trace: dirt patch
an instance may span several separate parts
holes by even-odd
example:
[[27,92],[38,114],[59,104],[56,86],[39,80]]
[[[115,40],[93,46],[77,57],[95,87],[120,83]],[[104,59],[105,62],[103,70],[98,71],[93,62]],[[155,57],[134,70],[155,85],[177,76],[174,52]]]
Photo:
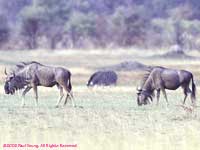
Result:
[[99,69],[103,70],[107,70],[120,71],[138,71],[147,69],[149,66],[147,66],[139,62],[135,61],[124,61],[126,62],[122,62],[119,64],[114,65],[101,68]]

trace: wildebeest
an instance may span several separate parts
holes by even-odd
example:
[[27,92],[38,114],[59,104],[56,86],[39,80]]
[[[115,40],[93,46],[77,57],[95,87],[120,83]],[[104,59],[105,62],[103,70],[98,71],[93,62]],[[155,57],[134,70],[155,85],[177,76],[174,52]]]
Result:
[[106,71],[98,71],[96,72],[92,75],[87,83],[87,86],[93,86],[97,85],[104,86],[116,85],[117,79],[117,74],[113,71],[108,70]]
[[[168,101],[165,89],[171,90],[175,90],[180,87],[182,87],[185,96],[183,102],[184,105],[188,94],[189,93],[191,93],[191,98],[192,104],[195,104],[196,98],[196,87],[194,83],[193,75],[191,72],[184,70],[180,70],[170,69],[162,67],[152,67],[144,77],[142,86],[138,91],[137,101],[138,105],[147,104],[149,99],[149,97],[152,102],[152,97],[154,94],[155,89],[157,92],[157,104],[159,103],[160,91],[162,91],[168,105]],[[192,83],[192,89],[191,91],[189,87],[191,81]]]
[[25,95],[29,90],[33,88],[35,96],[36,101],[36,105],[38,105],[38,94],[37,87],[40,86],[48,87],[52,87],[56,84],[60,91],[60,96],[57,102],[56,106],[57,108],[61,101],[65,94],[64,95],[63,89],[65,90],[66,94],[64,105],[66,105],[68,98],[72,99],[73,106],[74,105],[74,101],[72,93],[71,76],[71,75],[70,71],[64,68],[60,67],[56,67],[46,66],[41,64],[37,62],[24,62],[16,66],[18,67],[12,73],[8,74],[7,73],[5,69],[5,74],[7,75],[4,87],[6,95],[7,94],[14,94],[17,90],[25,88],[22,94],[22,106],[26,105],[25,104]]

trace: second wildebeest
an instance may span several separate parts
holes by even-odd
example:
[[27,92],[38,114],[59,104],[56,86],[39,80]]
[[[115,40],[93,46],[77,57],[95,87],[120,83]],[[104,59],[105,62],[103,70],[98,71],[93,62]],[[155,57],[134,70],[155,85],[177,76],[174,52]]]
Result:
[[105,86],[116,85],[117,81],[117,75],[114,71],[106,70],[104,71],[98,71],[96,72],[92,75],[87,83],[87,86],[92,86],[90,87],[97,85],[101,86]]
[[35,94],[36,104],[37,106],[38,104],[38,92],[37,87],[40,86],[48,87],[52,87],[56,84],[60,91],[60,96],[57,102],[56,106],[57,108],[61,101],[65,94],[64,94],[63,90],[65,91],[66,95],[64,104],[65,106],[69,97],[73,100],[72,101],[74,106],[74,100],[72,94],[71,75],[70,71],[64,68],[60,67],[56,67],[46,66],[41,64],[37,62],[28,62],[26,63],[22,63],[18,69],[9,75],[5,72],[7,74],[7,78],[4,87],[6,95],[7,94],[14,94],[16,90],[22,89],[25,88],[25,89],[22,94],[22,106],[26,105],[25,104],[24,99],[25,95],[29,90],[33,88]]
[[[144,77],[142,87],[138,89],[137,101],[138,105],[147,104],[148,102],[149,97],[152,102],[152,97],[154,94],[155,89],[157,92],[157,104],[159,103],[160,93],[161,90],[167,102],[168,105],[168,101],[165,89],[171,90],[175,90],[180,87],[182,87],[185,96],[183,102],[184,105],[189,92],[190,94],[191,92],[191,98],[192,104],[195,104],[196,96],[196,87],[194,82],[193,75],[191,72],[184,70],[178,70],[161,67],[152,67]],[[192,89],[189,88],[190,82],[192,83]]]

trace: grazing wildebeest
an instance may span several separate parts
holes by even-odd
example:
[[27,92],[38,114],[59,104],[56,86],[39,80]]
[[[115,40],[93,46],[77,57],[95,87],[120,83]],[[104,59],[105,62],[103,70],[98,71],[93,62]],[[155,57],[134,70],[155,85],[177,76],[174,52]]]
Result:
[[63,89],[65,90],[66,94],[64,105],[66,105],[68,98],[72,99],[73,106],[74,104],[74,100],[71,92],[72,88],[71,81],[71,73],[67,69],[60,67],[56,67],[46,66],[41,64],[37,62],[26,62],[28,63],[23,62],[22,64],[16,65],[18,69],[15,69],[13,73],[7,74],[5,69],[5,74],[7,75],[4,87],[6,95],[7,94],[14,94],[17,90],[25,88],[25,89],[22,94],[22,106],[26,105],[25,104],[25,95],[29,90],[33,88],[35,94],[36,104],[37,106],[38,104],[38,94],[37,87],[40,86],[49,87],[53,87],[55,84],[60,90],[60,96],[57,102],[56,106],[57,108],[61,101],[65,94],[64,95]]
[[[149,97],[152,102],[152,97],[154,94],[155,89],[157,92],[157,104],[159,103],[160,91],[162,91],[168,105],[168,101],[165,89],[171,90],[175,90],[180,87],[182,87],[185,96],[183,102],[184,105],[188,94],[189,93],[191,93],[191,98],[192,104],[195,104],[196,98],[196,87],[194,83],[193,76],[193,75],[191,72],[183,70],[178,70],[170,69],[162,67],[152,67],[144,77],[142,86],[138,91],[137,101],[138,105],[147,104],[149,101]],[[189,87],[191,81],[192,83],[192,89],[191,91]]]
[[[25,62],[27,63],[22,62],[18,64],[15,65],[15,67],[13,67],[9,73],[6,72],[6,68],[4,72],[7,77],[6,76],[6,81],[11,79],[12,77],[13,79],[13,75],[16,73],[26,65],[30,64],[31,63],[38,63],[33,61],[31,62]],[[8,85],[9,82],[5,82],[4,89],[6,94],[15,94],[13,93],[10,91],[9,92]],[[21,89],[20,87],[18,91]]]
[[90,78],[87,84],[87,86],[93,86],[97,85],[104,86],[116,85],[117,79],[117,74],[113,71],[111,71],[107,70],[109,71],[98,71],[93,74]]

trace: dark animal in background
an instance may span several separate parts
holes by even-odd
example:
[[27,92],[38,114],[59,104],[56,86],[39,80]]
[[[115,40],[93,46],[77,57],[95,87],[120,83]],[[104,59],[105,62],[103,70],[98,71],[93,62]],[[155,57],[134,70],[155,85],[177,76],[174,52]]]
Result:
[[[147,104],[149,101],[149,97],[152,102],[152,97],[154,94],[155,89],[157,92],[157,104],[159,103],[160,91],[162,91],[168,105],[168,101],[165,89],[171,90],[175,90],[180,87],[182,87],[185,96],[183,102],[184,105],[189,92],[190,94],[191,92],[191,98],[192,104],[195,104],[196,98],[196,87],[194,83],[193,75],[191,72],[183,70],[178,70],[170,69],[162,67],[152,67],[144,77],[142,87],[138,89],[137,97],[137,101],[138,105]],[[192,91],[189,87],[191,81],[192,85]]]
[[116,85],[117,81],[117,77],[118,78],[116,73],[113,71],[98,71],[94,73],[90,78],[87,84],[87,86],[90,86],[91,87],[96,85],[101,86],[105,86]]
[[60,91],[60,96],[57,102],[56,107],[57,105],[57,108],[61,101],[65,94],[64,95],[63,88],[66,93],[66,95],[64,105],[66,105],[68,98],[71,98],[74,106],[74,101],[72,93],[71,77],[71,73],[67,69],[60,67],[56,67],[46,66],[41,64],[37,62],[28,62],[26,63],[24,62],[15,66],[17,66],[17,69],[13,72],[9,74],[8,75],[5,69],[5,73],[7,76],[4,87],[6,95],[7,94],[14,94],[17,90],[25,88],[25,89],[22,94],[22,106],[26,105],[25,104],[24,99],[25,101],[25,95],[29,90],[33,88],[35,94],[36,104],[37,106],[38,104],[38,92],[37,87],[40,86],[48,87],[52,87],[56,84]]

